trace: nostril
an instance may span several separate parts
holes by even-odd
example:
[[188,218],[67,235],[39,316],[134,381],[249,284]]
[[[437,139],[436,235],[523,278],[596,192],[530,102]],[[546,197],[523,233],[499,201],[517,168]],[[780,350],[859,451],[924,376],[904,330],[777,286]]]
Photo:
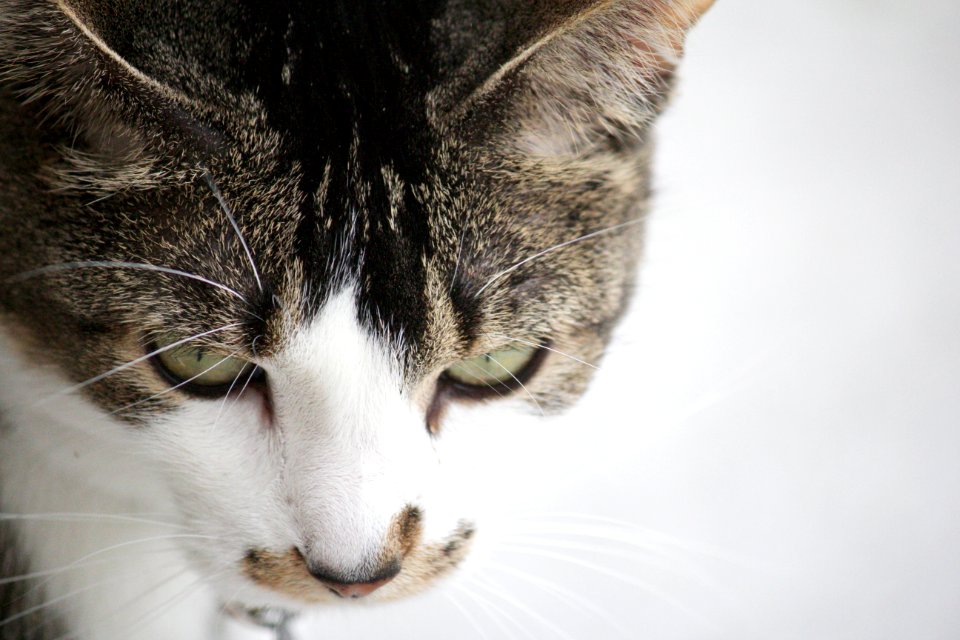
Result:
[[323,570],[309,568],[311,575],[330,590],[330,592],[342,598],[354,599],[364,597],[370,594],[393,580],[398,574],[400,570],[400,563],[393,563],[373,578],[358,580],[345,580]]

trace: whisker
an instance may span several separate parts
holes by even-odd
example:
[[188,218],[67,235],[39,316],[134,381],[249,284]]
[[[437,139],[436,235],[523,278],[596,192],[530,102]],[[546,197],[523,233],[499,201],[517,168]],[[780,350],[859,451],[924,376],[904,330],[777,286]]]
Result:
[[40,404],[60,396],[72,393],[138,364],[166,351],[180,346],[191,341],[240,326],[242,323],[232,323],[191,336],[177,341],[153,351],[103,373],[66,388],[36,402],[35,404]]
[[464,585],[455,585],[455,587],[474,602],[484,611],[503,633],[508,637],[515,640],[517,636],[514,632],[501,621],[497,616],[502,617],[522,631],[525,636],[531,640],[538,640],[528,631],[511,615],[498,605],[492,602],[488,599],[470,590]]
[[526,264],[547,254],[585,240],[615,231],[630,226],[642,223],[647,218],[641,217],[629,221],[588,233],[572,240],[566,241],[539,252],[495,274],[476,292],[475,297],[477,297],[486,289],[499,279]]
[[[680,549],[735,564],[752,564],[748,561],[728,551],[693,541],[680,539],[675,536],[630,522],[609,517],[571,512],[554,512],[550,513],[532,513],[515,517],[515,525],[524,520],[542,524],[542,528],[526,525],[513,531],[520,533],[573,535],[610,541],[617,541],[642,548],[652,548],[661,550],[666,547]],[[574,520],[580,522],[563,522],[562,519]],[[638,536],[643,536],[643,542],[638,541]],[[562,521],[550,521],[551,517]]]
[[591,613],[609,625],[625,638],[632,638],[632,633],[612,616],[609,611],[603,609],[581,594],[576,594],[554,582],[541,578],[515,568],[495,562],[488,562],[487,566],[491,569],[512,575],[517,578],[535,586],[552,595],[565,604],[581,611]]
[[203,371],[181,382],[153,395],[126,405],[108,413],[108,415],[114,415],[169,393],[187,384],[211,371],[233,357],[237,355],[238,351],[235,351],[217,362]]
[[507,373],[526,393],[535,404],[540,412],[541,416],[545,418],[545,414],[540,404],[534,396],[512,372],[500,363],[491,355],[487,353],[486,357],[488,358]]
[[[127,629],[133,629],[148,624],[164,614],[171,608],[199,589],[206,583],[224,573],[228,567],[225,567],[206,576],[200,576],[178,592],[157,605],[153,611],[149,611],[124,627]],[[117,613],[148,596],[172,581],[187,573],[190,569],[183,569],[143,592],[123,605],[123,607],[118,608]],[[56,640],[66,640],[70,635],[55,639]]]
[[478,578],[475,578],[471,581],[482,589],[535,620],[554,633],[556,636],[565,640],[576,640],[558,626],[536,612],[528,606],[520,602],[515,598],[509,598],[503,593],[504,589],[499,585],[491,581],[485,581]]
[[231,394],[236,384],[240,379],[243,373],[243,369],[237,374],[228,388],[227,391],[222,400],[216,416],[211,427],[211,431],[215,431],[223,414]]
[[250,249],[230,208],[217,185],[211,173],[205,168],[203,174],[208,186],[217,200],[222,210],[228,219],[248,259],[260,293],[264,291],[259,272]]
[[68,565],[59,567],[52,569],[36,571],[19,575],[0,578],[0,585],[10,584],[27,581],[31,579],[48,577],[60,574],[73,569],[85,568],[105,564],[111,562],[110,558],[105,558],[75,566]]
[[448,291],[448,295],[451,293],[456,283],[456,279],[459,271],[465,235],[468,227],[465,224],[461,233],[458,245],[457,257],[455,264],[455,269],[450,281],[450,285]]
[[52,599],[47,600],[37,605],[27,608],[0,621],[0,628],[15,621],[52,606],[76,596],[99,587],[121,581],[124,578],[115,576],[72,591]]
[[485,381],[483,381],[482,376],[485,372],[478,366],[473,364],[468,361],[464,360],[459,363],[461,365],[475,370],[481,374],[478,379],[482,381],[484,385],[491,389],[495,393],[500,397],[505,397],[496,387]]
[[629,575],[611,569],[595,563],[558,552],[513,544],[515,545],[499,545],[503,549],[517,554],[536,556],[563,562],[591,570],[601,575],[607,576],[651,594],[681,611],[702,620],[702,616],[672,596],[646,582]]
[[[77,564],[72,563],[51,569],[41,570],[28,573],[0,578],[0,585],[9,584],[31,580],[38,578],[47,578],[76,569],[82,569],[106,564],[121,561],[123,558],[102,558]],[[137,552],[140,556],[178,553],[183,550],[177,546],[172,546],[166,549],[155,549]],[[27,593],[35,592],[39,586],[46,584],[48,580],[32,588]]]
[[504,334],[494,333],[485,333],[484,335],[508,340],[521,343],[532,347],[541,348],[551,352],[568,358],[574,361],[599,371],[599,367],[590,363],[546,345],[509,336]]
[[443,592],[442,594],[469,622],[480,637],[484,640],[491,640],[478,622],[462,603],[460,603],[450,592]]
[[[125,541],[87,554],[63,566],[62,569],[66,571],[85,563],[86,561],[110,552],[136,545],[145,543],[178,539],[206,539],[220,541],[218,537],[199,534],[169,534],[165,535],[155,536]],[[39,590],[51,580],[52,576],[36,584],[31,591]]]
[[[252,367],[249,375],[238,393],[231,403],[230,408],[232,409],[243,395],[246,389],[259,369],[260,368],[257,366]],[[231,385],[227,395],[224,399],[224,405],[221,404],[221,409],[211,428],[211,432],[215,431],[222,413],[226,401],[229,397],[229,391],[232,390],[240,374]]]
[[[121,575],[111,575],[110,577],[74,590],[55,598],[47,600],[27,609],[18,612],[0,621],[0,627],[20,619],[86,592],[102,586],[119,582],[127,578],[125,573]],[[53,578],[47,578],[28,591],[14,602],[18,601],[28,596],[32,593],[40,589]],[[91,566],[95,563],[87,563],[86,566]]]
[[[583,542],[547,539],[531,536],[506,536],[502,538],[507,542],[514,542],[539,548],[551,548],[560,550],[586,552],[595,555],[608,556],[624,560],[631,560],[649,565],[670,568],[674,568],[678,559],[674,555],[637,546],[642,552],[613,547],[602,544],[592,544]],[[683,564],[688,565],[690,561],[684,560]]]
[[225,285],[202,276],[177,269],[145,263],[118,261],[75,261],[49,265],[20,273],[7,279],[9,283],[18,282],[46,274],[86,268],[122,268],[142,270],[162,273],[179,276],[198,281],[223,290],[252,307],[248,300],[239,292]]
[[[108,618],[116,615],[126,607],[135,602],[142,596],[153,590],[160,588],[164,585],[174,580],[188,571],[188,569],[179,569],[171,575],[162,580],[160,583],[143,594],[137,596],[132,599],[125,602],[113,613],[106,616],[102,616],[97,620],[87,624],[86,626],[88,630],[93,624],[93,622],[99,622]],[[67,640],[76,637],[76,630],[72,631],[57,637],[53,640]],[[76,605],[68,605],[67,610],[74,609]],[[118,581],[125,579],[125,577],[118,577]]]
[[0,521],[9,521],[13,520],[24,521],[49,521],[64,522],[93,521],[128,522],[132,524],[145,524],[163,526],[174,528],[185,529],[184,525],[134,516],[111,514],[60,512],[16,514],[0,512]]
[[593,539],[609,543],[615,542],[646,550],[660,550],[666,547],[674,547],[683,548],[679,543],[673,544],[660,540],[645,537],[646,532],[641,530],[633,531],[600,528],[593,525],[574,525],[562,523],[547,523],[541,526],[518,526],[512,532],[521,535],[546,536],[561,536],[569,538],[584,538]]

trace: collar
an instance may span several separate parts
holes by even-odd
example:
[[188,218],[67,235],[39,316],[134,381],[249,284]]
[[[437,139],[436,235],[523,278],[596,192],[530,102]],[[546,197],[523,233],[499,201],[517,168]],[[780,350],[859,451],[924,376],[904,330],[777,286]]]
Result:
[[222,608],[225,612],[235,618],[274,632],[275,640],[294,640],[289,628],[289,623],[296,616],[285,610],[274,607],[266,607],[252,608],[237,604],[227,604]]

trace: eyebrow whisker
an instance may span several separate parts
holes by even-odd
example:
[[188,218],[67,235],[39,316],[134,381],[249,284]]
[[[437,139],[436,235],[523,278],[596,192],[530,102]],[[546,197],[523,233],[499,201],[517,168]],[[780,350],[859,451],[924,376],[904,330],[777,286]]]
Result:
[[203,175],[207,184],[220,206],[223,212],[229,221],[242,247],[251,266],[254,277],[259,291],[263,293],[264,290],[258,269],[249,246],[245,239],[233,214],[222,193],[218,187],[211,173],[205,167]]
[[138,262],[118,261],[76,261],[53,264],[20,273],[7,279],[7,282],[20,282],[35,277],[50,273],[54,273],[76,269],[91,268],[125,268],[157,272],[189,278],[223,290],[247,304],[250,305],[249,301],[239,292],[221,283],[199,275],[173,268]]
[[645,215],[632,220],[591,232],[574,239],[563,242],[541,251],[495,274],[476,292],[475,297],[477,297],[497,280],[526,264],[538,258],[557,250],[594,237],[644,222],[646,219]]

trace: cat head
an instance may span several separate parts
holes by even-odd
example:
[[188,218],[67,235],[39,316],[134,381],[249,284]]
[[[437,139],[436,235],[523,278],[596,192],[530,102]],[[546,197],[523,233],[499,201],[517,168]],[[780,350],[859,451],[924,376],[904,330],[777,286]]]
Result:
[[1,0],[0,5],[0,151],[0,324],[21,356],[69,388],[50,401],[71,407],[86,429],[121,435],[150,463],[188,528],[216,540],[189,544],[198,565],[221,572],[224,595],[245,586],[249,604],[322,602],[359,594],[385,600],[419,590],[462,560],[475,527],[468,514],[432,504],[446,409],[454,404],[517,400],[540,412],[560,411],[581,395],[634,286],[648,183],[651,124],[665,103],[686,30],[708,5],[708,0],[536,1],[374,3],[120,3],[103,0]]

